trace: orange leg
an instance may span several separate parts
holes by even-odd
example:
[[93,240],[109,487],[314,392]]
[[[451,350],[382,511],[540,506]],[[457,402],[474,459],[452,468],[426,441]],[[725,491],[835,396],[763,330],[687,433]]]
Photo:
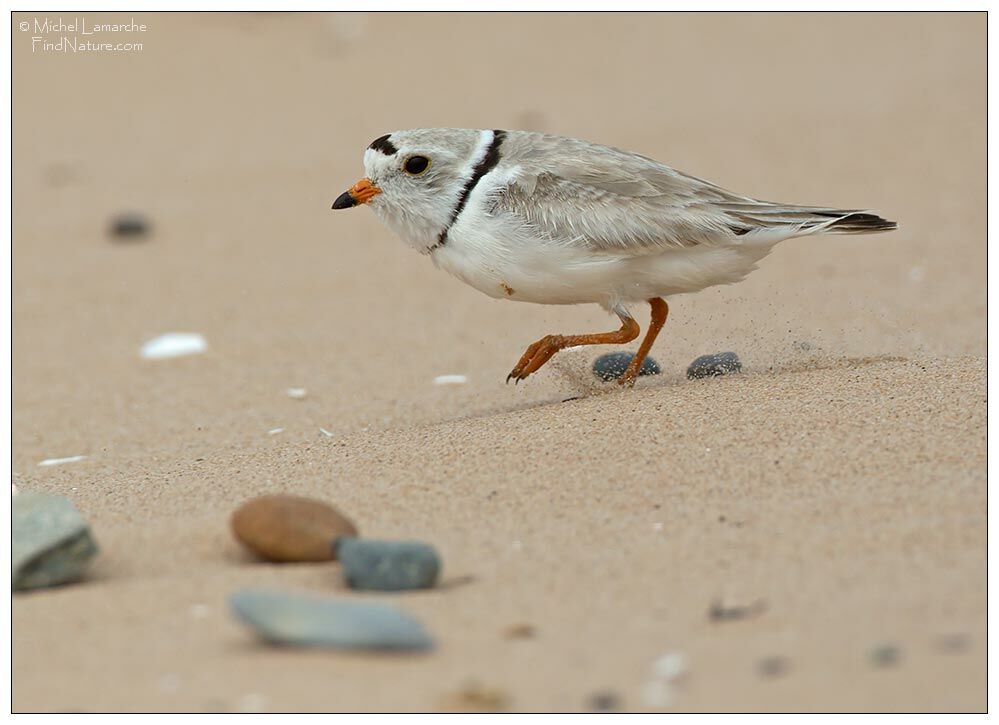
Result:
[[513,378],[517,383],[538,370],[557,352],[565,348],[579,345],[620,344],[630,342],[638,337],[640,330],[639,326],[633,318],[621,316],[622,324],[620,329],[614,332],[580,335],[548,335],[529,346],[507,378],[507,382]]
[[662,298],[653,298],[648,301],[651,308],[651,318],[650,325],[637,353],[622,376],[618,380],[619,384],[628,387],[632,387],[644,361],[667,318],[669,310],[667,303]]

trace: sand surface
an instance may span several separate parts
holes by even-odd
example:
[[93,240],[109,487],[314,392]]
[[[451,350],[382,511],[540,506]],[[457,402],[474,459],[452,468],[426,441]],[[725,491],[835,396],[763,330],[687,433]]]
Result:
[[[582,710],[596,693],[614,693],[628,710],[983,710],[986,706],[985,15],[431,15],[151,15],[135,54],[32,53],[28,32],[13,35],[13,480],[21,488],[69,495],[89,519],[102,550],[86,582],[13,599],[13,706],[15,710],[430,710],[447,707],[469,682],[504,692],[512,710]],[[605,348],[570,352],[518,387],[502,381],[527,344],[546,333],[609,330],[614,322],[597,307],[543,307],[489,299],[441,272],[390,235],[367,209],[331,213],[332,199],[360,176],[363,146],[391,129],[430,126],[534,128],[630,148],[748,195],[791,202],[876,209],[902,226],[887,236],[801,238],[783,244],[743,283],[672,300],[670,322],[652,351],[665,373],[625,392],[593,382],[587,366]],[[240,587],[269,586],[347,596],[335,564],[279,566],[254,562],[231,539],[227,517],[247,497],[280,490],[335,502],[370,536],[431,540],[445,557],[443,587],[389,598],[421,618],[439,643],[432,654],[405,657],[272,650],[258,644],[227,612],[226,596]],[[210,345],[205,355],[158,362],[139,359],[142,343],[171,330],[202,333]],[[683,371],[697,354],[738,351],[746,372],[724,379],[688,382]],[[156,227],[146,241],[113,244],[105,230],[113,213],[141,210]],[[649,684],[656,659],[680,652],[688,672],[665,696]],[[765,601],[763,613],[738,621],[711,621],[714,600],[729,606]],[[778,655],[788,664],[782,677],[763,677],[759,660]],[[896,646],[895,666],[874,667],[871,651]],[[503,631],[517,623],[534,626],[534,638],[509,641]],[[76,455],[84,461],[40,468],[40,460]],[[443,374],[467,375],[465,385],[434,385]],[[127,20],[127,16],[85,16],[90,23]]]

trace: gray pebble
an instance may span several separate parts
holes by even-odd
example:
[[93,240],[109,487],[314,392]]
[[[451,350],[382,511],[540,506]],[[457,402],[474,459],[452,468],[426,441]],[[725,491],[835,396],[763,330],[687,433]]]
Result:
[[588,709],[593,712],[613,712],[621,709],[621,704],[620,699],[614,692],[606,691],[595,693],[588,698]]
[[740,358],[733,352],[725,352],[700,356],[691,363],[687,370],[687,378],[696,379],[740,372],[742,368]]
[[117,215],[112,219],[109,230],[112,237],[122,240],[134,241],[146,236],[150,230],[150,224],[146,218],[140,214],[132,212],[128,212]]
[[415,541],[383,541],[343,537],[334,543],[337,560],[341,563],[345,580],[351,588],[365,590],[395,591],[428,588],[435,584],[441,568],[441,561],[435,549],[426,543]]
[[790,668],[790,663],[788,659],[782,656],[768,656],[760,660],[757,664],[757,670],[761,676],[769,678],[775,678],[780,677],[787,673]]
[[25,492],[12,497],[11,539],[12,547],[12,589],[20,590],[55,586],[82,578],[86,566],[98,550],[87,523],[68,498],[39,492]]
[[[592,365],[593,374],[599,379],[605,381],[616,380],[622,376],[634,358],[634,354],[626,352],[615,352],[605,354],[597,358]],[[639,376],[661,375],[661,369],[659,365],[651,356],[647,356],[640,369]]]
[[238,618],[254,630],[266,641],[275,644],[309,647],[327,647],[349,649],[399,650],[417,650],[430,648],[433,642],[420,623],[402,610],[384,603],[339,600],[310,595],[269,590],[242,590],[230,596],[229,603]]
[[937,637],[934,643],[934,647],[937,651],[950,654],[964,652],[970,647],[970,637],[964,633],[951,633]]
[[749,618],[762,614],[766,609],[766,602],[761,599],[747,605],[725,605],[722,601],[718,600],[713,601],[709,609],[708,614],[709,620],[713,622],[732,621]]
[[893,644],[886,643],[877,645],[870,650],[867,657],[873,666],[881,668],[886,668],[896,666],[900,659],[900,651],[898,647]]

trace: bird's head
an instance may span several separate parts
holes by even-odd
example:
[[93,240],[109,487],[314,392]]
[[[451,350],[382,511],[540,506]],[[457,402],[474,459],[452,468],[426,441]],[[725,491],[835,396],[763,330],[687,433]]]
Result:
[[448,227],[464,187],[473,170],[482,132],[468,129],[419,129],[393,132],[378,138],[367,147],[364,154],[365,176],[337,198],[332,209],[343,209],[367,204],[398,236],[419,249],[427,249],[436,244],[440,233]]

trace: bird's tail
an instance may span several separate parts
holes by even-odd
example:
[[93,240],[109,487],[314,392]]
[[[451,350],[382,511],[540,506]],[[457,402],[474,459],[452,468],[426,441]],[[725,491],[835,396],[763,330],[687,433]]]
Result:
[[760,237],[780,236],[784,238],[824,233],[843,234],[865,234],[891,231],[897,229],[897,224],[865,210],[849,210],[815,207],[793,206],[759,202],[751,204],[739,203],[725,205],[725,210],[733,219],[733,230],[738,236]]
[[878,215],[866,211],[850,210],[836,210],[814,209],[815,220],[806,223],[806,228],[815,227],[826,233],[857,234],[877,233],[897,230],[897,223],[883,218]]

